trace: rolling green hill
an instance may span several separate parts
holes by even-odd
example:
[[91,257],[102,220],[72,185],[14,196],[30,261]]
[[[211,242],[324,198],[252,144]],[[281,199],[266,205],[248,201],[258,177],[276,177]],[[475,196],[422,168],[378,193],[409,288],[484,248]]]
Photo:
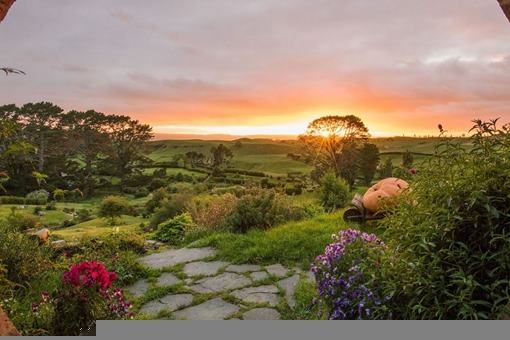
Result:
[[[295,140],[278,141],[266,139],[239,139],[240,145],[233,141],[176,140],[153,141],[147,145],[147,153],[149,158],[157,162],[170,162],[176,154],[184,154],[190,151],[200,152],[209,156],[211,148],[223,143],[233,151],[234,157],[230,165],[231,167],[244,170],[260,171],[273,176],[281,176],[291,172],[309,173],[313,167],[302,162],[291,159],[287,155],[291,153],[300,154],[301,150],[299,142]],[[374,138],[369,141],[377,145],[381,153],[381,157],[383,161],[387,158],[391,158],[396,166],[402,160],[402,153],[408,150],[414,154],[414,159],[418,162],[434,152],[434,146],[439,142],[439,138],[392,137],[390,138]],[[469,140],[460,140],[465,146],[469,148]]]

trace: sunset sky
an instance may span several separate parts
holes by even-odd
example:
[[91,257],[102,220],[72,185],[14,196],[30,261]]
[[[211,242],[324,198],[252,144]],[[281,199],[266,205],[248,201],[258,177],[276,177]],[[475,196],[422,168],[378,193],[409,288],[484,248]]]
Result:
[[94,109],[107,113],[127,114],[153,126],[156,132],[176,134],[286,135],[303,133],[308,122],[325,114],[353,114],[362,117],[373,136],[437,134],[436,127],[439,122],[452,133],[467,132],[471,119],[499,117],[510,123],[510,25],[495,0],[257,0],[247,1],[213,0],[91,0],[83,1],[55,0],[18,0],[0,26],[0,65],[23,69],[28,75],[0,77],[0,104],[50,101],[67,109]]

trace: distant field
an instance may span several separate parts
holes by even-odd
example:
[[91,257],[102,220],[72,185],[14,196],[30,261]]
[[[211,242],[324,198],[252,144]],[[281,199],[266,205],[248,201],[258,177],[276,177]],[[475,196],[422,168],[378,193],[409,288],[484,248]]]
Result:
[[300,144],[296,141],[274,141],[273,140],[241,140],[241,147],[236,147],[235,142],[231,141],[200,141],[196,140],[184,141],[158,141],[150,143],[148,149],[148,157],[153,160],[159,162],[163,162],[172,161],[174,155],[183,154],[189,151],[200,152],[208,156],[212,147],[223,144],[230,148],[234,152],[234,157],[231,163],[231,167],[247,170],[260,171],[273,176],[287,175],[288,172],[300,172],[307,173],[311,171],[311,167],[303,162],[296,161],[287,157],[287,153],[300,153]]
[[[242,139],[240,147],[236,147],[236,141],[169,140],[150,142],[148,148],[148,157],[158,162],[172,161],[174,155],[194,151],[209,155],[211,148],[223,143],[234,152],[234,157],[231,163],[231,167],[246,170],[260,171],[272,176],[280,176],[285,175],[289,172],[296,172],[309,173],[313,168],[303,162],[292,160],[286,156],[290,153],[301,153],[299,141],[277,141],[262,139]],[[393,137],[389,138],[376,138],[369,140],[378,146],[383,161],[388,158],[392,159],[395,166],[401,162],[403,152],[407,150],[415,154],[414,159],[418,162],[434,152],[434,146],[439,142],[438,138]],[[180,172],[190,174],[194,173],[181,169],[169,169],[169,174]],[[469,141],[459,139],[465,146],[469,148]],[[146,169],[146,173],[150,173],[155,169]]]

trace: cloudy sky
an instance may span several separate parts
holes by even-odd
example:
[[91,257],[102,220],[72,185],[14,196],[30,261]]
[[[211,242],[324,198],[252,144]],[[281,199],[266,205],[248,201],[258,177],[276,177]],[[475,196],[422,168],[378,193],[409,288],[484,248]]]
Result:
[[471,119],[499,117],[510,123],[510,25],[495,0],[365,0],[250,0],[94,0],[80,1],[58,0],[18,0],[0,26],[0,65],[24,69],[28,76],[0,77],[0,104],[51,101],[67,109],[94,109],[107,113],[128,114],[144,122],[152,124],[157,132],[203,134],[296,134],[302,132],[310,120],[325,114],[354,114],[363,118],[373,135],[436,134],[436,125],[441,122],[450,132],[461,133],[468,129]]

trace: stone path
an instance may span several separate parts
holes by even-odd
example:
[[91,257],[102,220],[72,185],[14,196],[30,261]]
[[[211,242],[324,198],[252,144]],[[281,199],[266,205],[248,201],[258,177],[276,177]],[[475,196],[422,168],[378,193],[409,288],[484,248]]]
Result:
[[289,269],[280,264],[275,264],[263,267],[258,265],[246,264],[236,265],[213,259],[218,252],[212,248],[184,248],[173,250],[169,250],[147,256],[140,259],[140,263],[149,268],[161,272],[159,277],[148,280],[140,280],[126,289],[138,300],[151,290],[164,288],[164,291],[174,292],[145,303],[138,312],[155,316],[162,311],[171,312],[174,319],[201,320],[220,320],[227,319],[236,320],[240,319],[249,320],[277,320],[281,318],[280,312],[276,310],[288,306],[293,309],[296,304],[294,296],[296,288],[301,278],[311,280],[309,274],[298,268]]

